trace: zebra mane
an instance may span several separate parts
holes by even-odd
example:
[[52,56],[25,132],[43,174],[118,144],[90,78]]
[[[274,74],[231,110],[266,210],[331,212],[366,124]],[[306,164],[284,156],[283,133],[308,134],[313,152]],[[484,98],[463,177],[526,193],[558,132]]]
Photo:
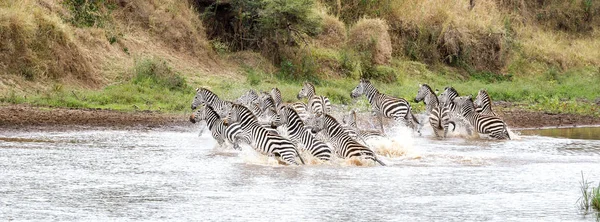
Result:
[[219,99],[221,99],[216,94],[209,90],[203,87],[201,87],[196,89],[197,93],[211,95]]
[[428,84],[421,84],[420,87],[425,87],[430,93],[435,95],[435,93],[432,89]]
[[456,91],[453,87],[449,86],[444,88],[446,89],[445,90],[452,92],[456,92],[454,93],[458,94],[457,89]]

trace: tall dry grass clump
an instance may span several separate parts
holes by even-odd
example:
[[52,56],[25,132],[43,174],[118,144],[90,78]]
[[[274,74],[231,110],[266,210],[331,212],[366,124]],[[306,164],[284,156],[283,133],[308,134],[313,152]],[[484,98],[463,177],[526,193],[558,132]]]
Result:
[[324,13],[321,15],[322,19],[322,31],[315,38],[315,42],[318,46],[328,48],[337,48],[341,47],[345,44],[346,38],[346,33],[347,31],[344,23],[337,18],[328,14]]
[[392,55],[392,46],[389,33],[388,35],[388,26],[384,19],[373,19],[363,18],[356,23],[349,31],[348,42],[349,45],[359,52],[369,52],[371,61],[374,65],[382,65],[387,64],[391,61]]
[[457,66],[466,66],[477,70],[500,71],[507,64],[510,48],[507,44],[507,34],[503,18],[494,1],[490,0],[484,0],[476,1],[476,6],[470,10],[469,1],[453,0],[433,0],[429,1],[409,0],[395,0],[391,5],[391,14],[386,15],[391,27],[392,43],[399,46],[393,54],[404,55],[412,59],[419,60],[431,63],[440,62]]
[[80,80],[93,85],[96,81],[95,74],[91,66],[91,61],[81,50],[72,37],[71,29],[57,16],[42,7],[35,1],[27,0],[23,1],[0,1],[0,73],[5,74],[14,74],[19,75],[29,80],[44,79],[59,79]]
[[174,49],[180,52],[189,53],[199,56],[210,54],[210,46],[208,42],[202,22],[198,15],[188,1],[172,0],[132,0],[130,1],[118,1],[119,8],[114,13],[116,18],[124,22],[125,28],[135,27],[140,28],[142,32],[149,30],[157,40]]
[[519,16],[524,23],[533,24],[537,24],[550,29],[578,33],[588,33],[600,26],[600,4],[594,0],[572,0],[568,1],[560,0],[530,1],[524,0],[495,0],[499,7]]

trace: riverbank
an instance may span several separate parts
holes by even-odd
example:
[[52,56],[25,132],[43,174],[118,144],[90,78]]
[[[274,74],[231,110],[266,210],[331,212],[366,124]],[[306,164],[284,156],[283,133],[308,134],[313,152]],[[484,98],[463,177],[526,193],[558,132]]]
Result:
[[[165,113],[153,111],[136,111],[126,112],[98,109],[79,109],[59,108],[39,107],[21,104],[19,105],[4,105],[0,106],[0,128],[16,128],[34,126],[79,126],[132,128],[153,128],[169,126],[181,126],[185,124],[189,124],[187,117],[190,113]],[[573,114],[558,114],[542,111],[537,112],[516,107],[510,108],[506,104],[499,107],[498,112],[512,129],[554,127],[573,127],[585,125],[600,125],[600,118],[585,115]]]

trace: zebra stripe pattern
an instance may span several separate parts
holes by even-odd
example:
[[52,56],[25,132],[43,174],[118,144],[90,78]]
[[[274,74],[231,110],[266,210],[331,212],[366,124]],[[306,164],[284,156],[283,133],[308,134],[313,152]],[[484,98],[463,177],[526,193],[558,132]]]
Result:
[[448,86],[449,87],[445,87],[444,93],[443,91],[438,98],[442,106],[443,106],[442,111],[442,116],[449,116],[448,120],[442,120],[447,121],[453,123],[460,122],[462,126],[464,126],[467,131],[468,135],[472,135],[472,127],[471,123],[464,118],[461,114],[452,110],[457,110],[454,103],[452,102],[455,98],[459,96],[458,92],[452,87]]
[[478,132],[482,134],[486,134],[493,138],[500,139],[510,139],[507,128],[506,124],[500,118],[493,116],[489,116],[480,114],[476,112],[473,101],[470,95],[466,97],[456,97],[452,102],[454,105],[454,109],[456,109],[452,111],[457,111],[469,121],[475,128]]
[[272,88],[270,92],[272,98],[274,102],[276,107],[280,107],[283,103],[281,92],[277,87],[273,88]]
[[215,94],[209,90],[205,88],[197,88],[196,90],[196,94],[192,102],[191,107],[192,110],[197,109],[195,108],[202,104],[207,104],[210,106],[222,117],[227,115],[229,110],[231,106],[231,102],[225,101],[221,99]]
[[232,123],[238,123],[243,133],[241,135],[248,140],[251,146],[258,151],[266,155],[273,155],[286,164],[299,165],[295,158],[299,158],[303,165],[305,163],[299,155],[295,145],[290,141],[278,135],[271,133],[261,126],[254,115],[244,106],[237,104],[233,104],[232,108],[227,118]]
[[366,140],[373,139],[379,139],[382,137],[386,137],[380,131],[376,130],[362,130],[358,128],[356,119],[356,113],[353,109],[348,115],[344,115],[342,119],[343,124],[345,124],[344,128],[347,132],[350,137],[358,141],[359,140],[363,142],[366,146]]
[[[370,103],[373,111],[381,118],[382,117],[394,119],[396,121],[402,121],[410,127],[416,129],[419,123],[415,116],[412,114],[410,104],[405,99],[392,97],[379,92],[370,82],[371,81],[365,79],[361,79],[359,83],[356,87],[351,93],[351,98],[356,98],[362,95],[366,96]],[[384,132],[382,122],[380,118],[380,123],[381,131]]]
[[487,91],[482,89],[483,90],[479,90],[478,94],[474,102],[476,108],[475,111],[483,115],[494,116],[498,116],[492,109],[492,101]]
[[323,142],[315,138],[315,136],[306,129],[304,123],[294,109],[290,107],[284,106],[280,111],[281,119],[286,129],[291,140],[297,143],[302,145],[301,147],[315,157],[321,160],[327,161],[331,159],[332,152],[329,146],[328,146]]
[[333,147],[335,151],[340,157],[344,158],[361,157],[372,160],[382,165],[386,165],[381,161],[379,160],[373,151],[364,145],[359,143],[350,137],[336,119],[327,114],[322,114],[324,115],[312,117],[308,122],[308,124],[314,133],[321,133],[326,137]]
[[[200,108],[194,113],[190,117],[190,122],[195,123],[201,121],[206,121],[208,127],[211,132],[213,138],[217,141],[219,145],[223,145],[223,144],[228,137],[226,137],[226,132],[228,127],[227,127],[212,107],[207,105]],[[230,143],[232,143],[235,149],[240,149],[237,143],[236,144],[233,140],[229,140]],[[232,128],[228,131],[233,135],[237,134],[237,130]]]
[[[450,123],[449,119],[449,112],[442,112],[442,110],[438,98],[430,87],[426,84],[421,84],[418,92],[415,98],[415,102],[423,101],[426,106],[426,111],[429,115],[429,121],[432,128],[436,137],[441,137],[445,138],[447,136],[448,128]],[[443,131],[443,134],[440,132]]]
[[331,113],[331,104],[328,98],[323,96],[320,96],[316,95],[316,93],[315,88],[313,84],[308,82],[304,82],[303,87],[298,94],[297,98],[300,99],[304,98],[308,98],[308,103],[307,103],[309,110],[312,114],[316,114]]

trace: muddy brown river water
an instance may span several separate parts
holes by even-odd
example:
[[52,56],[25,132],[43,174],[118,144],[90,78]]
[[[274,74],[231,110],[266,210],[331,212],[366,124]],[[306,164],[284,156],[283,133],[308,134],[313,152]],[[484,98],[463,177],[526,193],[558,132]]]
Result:
[[513,141],[493,141],[456,137],[445,140],[414,136],[401,131],[391,133],[393,139],[401,145],[404,156],[381,157],[389,166],[358,167],[339,161],[328,164],[300,166],[281,166],[247,148],[243,152],[214,147],[215,143],[208,133],[199,136],[197,126],[191,127],[145,130],[77,129],[42,129],[0,130],[0,220],[81,221],[133,220],[216,221],[496,221],[595,221],[595,215],[582,215],[576,206],[581,172],[591,181],[597,184],[600,180],[600,140],[597,128],[593,129],[595,137],[549,134],[545,131],[528,131]]

